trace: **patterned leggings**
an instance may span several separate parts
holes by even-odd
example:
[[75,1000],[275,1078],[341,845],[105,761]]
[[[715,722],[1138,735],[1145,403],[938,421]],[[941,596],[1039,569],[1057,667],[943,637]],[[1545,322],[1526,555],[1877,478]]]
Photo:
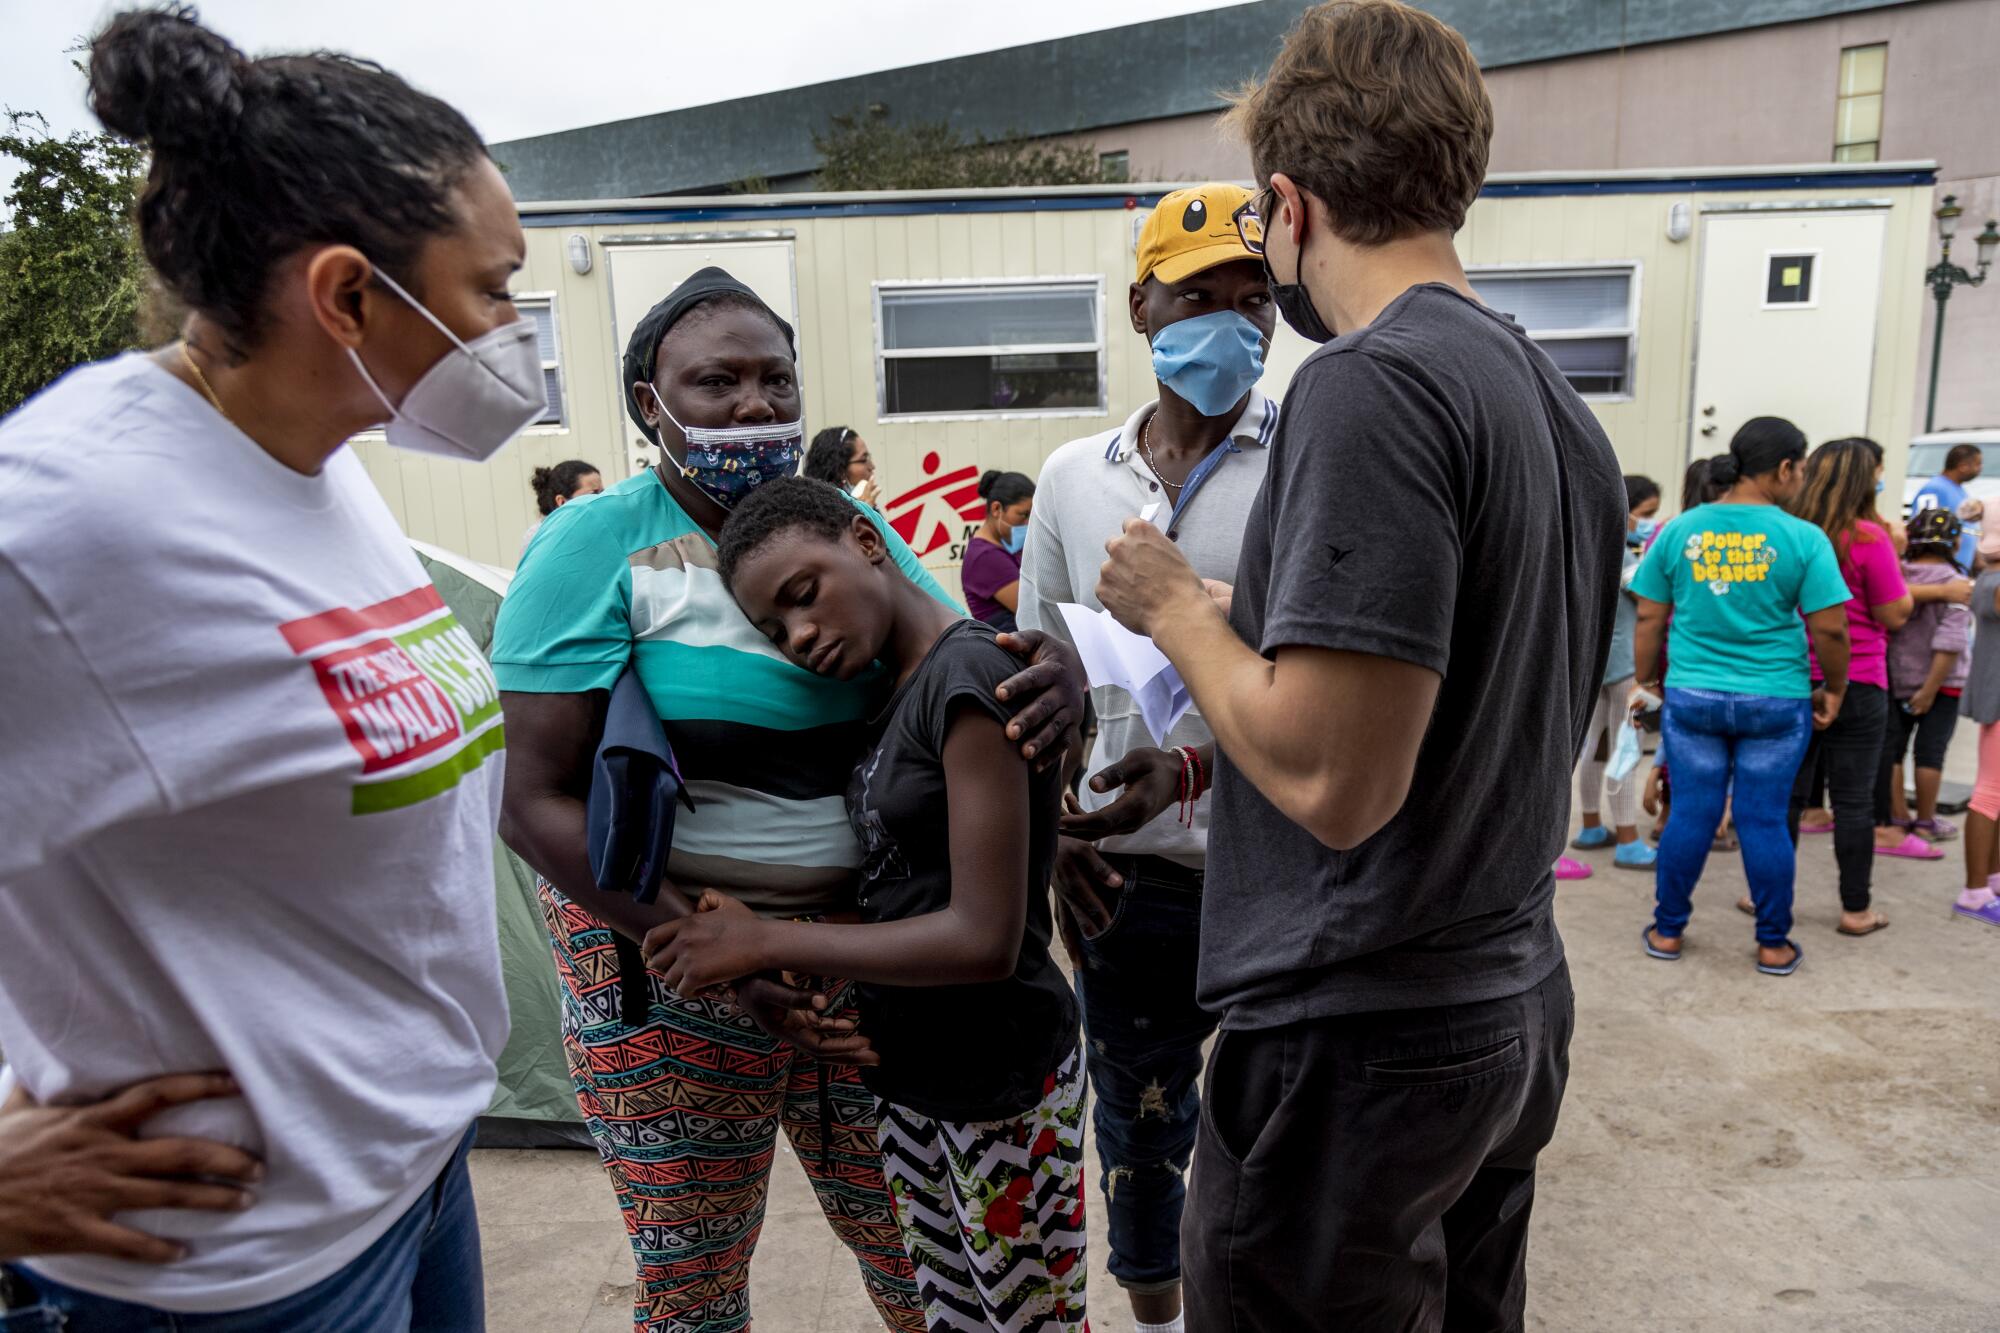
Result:
[[[637,1260],[635,1333],[739,1333],[750,1323],[748,1268],[762,1225],[778,1130],[782,1125],[836,1235],[857,1258],[863,1282],[886,1326],[901,1333],[919,1333],[926,1326],[884,1178],[876,1131],[876,1104],[851,1067],[823,1066],[770,1037],[731,1005],[675,997],[653,973],[647,1025],[627,1028],[620,1015],[619,969],[611,931],[544,882],[539,891],[564,993],[562,1039],[583,1116],[614,1187]],[[831,1151],[822,1155],[822,1115],[831,1128]]]
[[883,1162],[907,1247],[914,1262],[930,1333],[1086,1333],[1084,1164],[1082,1158],[1084,1087],[1083,1055],[1080,1047],[1049,1079],[1041,1104],[1021,1117],[1004,1121],[966,1124],[936,1120],[884,1102],[880,1122]]

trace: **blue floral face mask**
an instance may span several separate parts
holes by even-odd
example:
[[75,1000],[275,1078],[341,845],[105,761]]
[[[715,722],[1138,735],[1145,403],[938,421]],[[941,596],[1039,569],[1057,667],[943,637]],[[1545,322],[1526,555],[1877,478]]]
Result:
[[687,427],[675,419],[656,388],[653,393],[664,418],[679,428],[686,442],[684,459],[679,466],[683,474],[723,509],[730,510],[747,494],[768,479],[797,474],[803,451],[804,427],[802,419],[787,423],[775,422],[728,428]]
[[1250,321],[1231,309],[1176,322],[1160,330],[1152,339],[1152,359],[1157,379],[1207,417],[1220,417],[1240,402],[1263,374],[1263,333]]

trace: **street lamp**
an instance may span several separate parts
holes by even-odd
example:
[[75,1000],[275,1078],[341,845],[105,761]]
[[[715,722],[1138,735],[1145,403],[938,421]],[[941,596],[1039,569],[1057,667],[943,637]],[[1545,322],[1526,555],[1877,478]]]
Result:
[[1976,287],[1984,283],[2000,242],[2000,222],[1989,218],[1984,230],[1975,238],[1977,249],[1977,275],[1950,262],[1951,243],[1963,210],[1956,204],[1956,195],[1945,195],[1935,214],[1941,246],[1939,262],[1928,270],[1924,277],[1935,299],[1937,309],[1925,428],[1926,433],[1933,431],[1946,306],[1954,287],[1961,285]]

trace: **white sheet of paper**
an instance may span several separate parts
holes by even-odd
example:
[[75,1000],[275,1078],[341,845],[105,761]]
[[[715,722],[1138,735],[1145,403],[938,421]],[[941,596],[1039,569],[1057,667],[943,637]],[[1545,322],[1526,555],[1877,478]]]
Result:
[[1164,748],[1169,732],[1192,707],[1192,700],[1176,669],[1151,641],[1124,628],[1108,612],[1093,610],[1078,604],[1058,604],[1092,686],[1116,686],[1131,693],[1157,746]]

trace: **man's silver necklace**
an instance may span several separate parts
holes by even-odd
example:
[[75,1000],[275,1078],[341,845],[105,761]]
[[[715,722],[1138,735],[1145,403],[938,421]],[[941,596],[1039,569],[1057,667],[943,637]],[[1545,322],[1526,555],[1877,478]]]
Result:
[[1165,477],[1155,459],[1148,442],[1151,422],[1154,418],[1149,416],[1142,425],[1138,443],[1148,466],[1160,483],[1178,493],[1183,490],[1186,483],[1174,483]]

